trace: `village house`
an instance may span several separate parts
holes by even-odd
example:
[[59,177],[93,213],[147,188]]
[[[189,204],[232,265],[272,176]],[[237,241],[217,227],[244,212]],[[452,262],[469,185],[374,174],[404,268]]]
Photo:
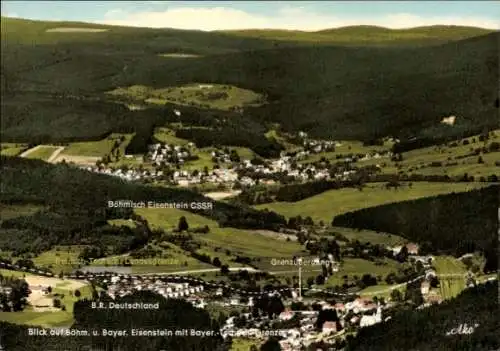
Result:
[[443,300],[439,293],[436,291],[437,292],[432,292],[432,291],[425,296],[424,295],[425,306],[428,306],[434,304],[440,304]]
[[375,314],[371,315],[363,315],[360,320],[360,326],[361,328],[373,325],[381,322],[382,320],[382,309],[380,305],[379,305]]
[[430,287],[430,283],[426,280],[421,283],[421,294],[423,295],[427,295],[429,293]]
[[338,312],[344,313],[346,309],[345,310],[345,305],[342,303],[337,303],[334,305],[334,309]]
[[327,321],[323,323],[322,329],[322,333],[327,335],[336,333],[337,331],[337,323],[332,321]]
[[419,250],[419,246],[417,244],[413,243],[408,243],[407,242],[406,247],[408,251],[408,254],[413,255],[418,255]]
[[359,297],[352,301],[345,304],[345,310],[348,311],[353,311],[354,313],[358,313],[371,310],[377,307],[370,298],[363,297]]
[[293,318],[295,314],[294,312],[289,309],[285,309],[285,311],[281,312],[279,316],[279,319],[282,320],[289,320]]

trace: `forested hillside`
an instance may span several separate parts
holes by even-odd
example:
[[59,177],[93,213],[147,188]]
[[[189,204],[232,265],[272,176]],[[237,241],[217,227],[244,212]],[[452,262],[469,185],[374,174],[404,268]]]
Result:
[[[498,332],[500,321],[498,313],[498,282],[496,281],[466,290],[454,299],[418,311],[408,310],[398,312],[387,322],[361,329],[356,337],[349,342],[348,351],[399,351],[403,350],[410,351],[429,351],[433,350],[454,351],[485,351],[498,350],[500,346],[500,338]],[[466,324],[467,328],[476,326],[471,334],[446,335],[454,329]]]
[[454,193],[362,209],[357,211],[347,213],[334,217],[332,225],[339,226],[373,230],[397,234],[405,237],[412,241],[423,243],[434,251],[439,251],[454,254],[458,256],[481,249],[485,254],[487,261],[485,271],[497,270],[498,264],[498,255],[497,251],[498,239],[497,232],[500,185],[493,185],[486,188],[462,193]]
[[[0,228],[2,235],[0,242],[3,249],[14,250],[20,252],[39,252],[57,244],[89,244],[96,240],[104,240],[120,247],[126,248],[128,244],[140,245],[150,235],[146,227],[138,227],[133,231],[126,229],[109,228],[106,221],[113,218],[132,218],[132,209],[108,208],[108,201],[126,200],[137,201],[152,201],[173,203],[210,202],[213,201],[189,190],[149,186],[131,183],[115,178],[89,172],[63,164],[54,165],[34,160],[6,157],[2,158],[0,203],[5,204],[19,204],[43,206],[43,209],[30,216],[23,216],[3,221]],[[219,225],[246,228],[262,228],[275,229],[286,222],[284,218],[272,212],[265,212],[214,201],[213,210],[188,210],[217,220]]]
[[402,46],[433,45],[446,42],[452,40],[458,40],[480,35],[489,34],[491,30],[480,28],[461,26],[453,26],[439,25],[400,29],[392,29],[370,25],[356,25],[337,28],[327,29],[312,32],[308,32],[296,30],[281,30],[277,29],[273,30],[243,30],[221,31],[220,32],[247,38],[251,37],[271,39],[289,42],[298,42],[302,44],[314,42],[318,45],[327,44],[334,45],[332,44],[352,45],[357,46],[362,45],[385,46]]
[[[379,43],[377,36],[359,35],[353,27],[339,36],[351,35],[353,39],[349,43],[294,40],[269,39],[266,35],[252,38],[237,34],[97,26],[107,31],[91,34],[45,32],[55,26],[93,26],[89,24],[53,23],[9,19],[2,22],[2,137],[11,140],[45,136],[53,141],[76,137],[98,136],[115,130],[113,120],[128,121],[128,127],[136,128],[137,118],[124,118],[130,111],[101,112],[101,105],[111,99],[103,93],[122,87],[141,85],[158,89],[196,82],[229,84],[267,96],[267,102],[258,107],[247,107],[242,114],[260,125],[245,129],[254,134],[268,122],[279,122],[288,131],[304,130],[315,136],[366,139],[389,135],[404,137],[415,136],[468,135],[497,126],[495,101],[498,81],[498,33],[471,30],[449,36],[439,43],[432,39],[433,45],[409,45],[402,35],[394,33],[391,46],[372,46],[366,42]],[[165,57],[160,54],[171,52],[197,54],[196,58],[186,59]],[[440,125],[441,118],[454,114],[458,117],[454,127]],[[226,143],[234,139],[229,130],[222,129],[217,138]],[[417,35],[423,38],[436,38],[431,28]],[[263,140],[253,136],[245,145],[258,143]],[[68,109],[75,103],[75,99],[85,100],[77,103],[76,111]]]

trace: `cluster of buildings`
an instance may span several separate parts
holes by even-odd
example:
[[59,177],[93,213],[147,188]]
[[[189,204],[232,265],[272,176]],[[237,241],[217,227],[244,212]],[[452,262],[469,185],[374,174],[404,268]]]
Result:
[[148,179],[152,179],[157,178],[163,176],[163,171],[159,170],[149,170],[129,169],[115,168],[111,168],[100,166],[93,166],[91,167],[86,167],[85,169],[92,172],[118,177],[125,180],[130,181],[136,181]]
[[238,180],[238,175],[234,169],[219,168],[221,169],[214,169],[207,172],[209,173],[199,172],[177,171],[173,173],[172,181],[176,184],[180,186],[188,186],[203,183],[224,184],[233,183]]
[[211,152],[212,159],[214,162],[225,163],[230,163],[231,161],[231,155],[227,152],[224,150],[215,150]]
[[[229,317],[221,329],[221,336],[243,337],[257,339],[263,341],[270,336],[281,336],[280,345],[282,350],[295,351],[319,341],[327,342],[341,335],[346,328],[363,328],[379,323],[383,321],[382,311],[384,307],[379,303],[375,303],[372,299],[359,297],[349,302],[332,305],[325,301],[314,302],[324,310],[335,310],[338,318],[336,321],[326,320],[319,327],[318,322],[319,310],[301,310],[293,311],[288,307],[272,321],[266,316],[253,317],[250,313],[242,314],[246,321],[244,327],[237,326],[235,322],[237,317]],[[269,325],[277,325],[292,320],[296,320],[290,326],[279,329],[270,329]],[[392,306],[388,303],[387,307]]]
[[149,151],[147,156],[152,162],[158,166],[164,164],[182,165],[187,160],[191,157],[191,153],[190,149],[194,147],[194,144],[191,142],[186,145],[188,146],[162,144],[158,143],[148,146]]
[[[301,182],[316,180],[328,180],[332,178],[329,169],[325,167],[323,168],[308,164],[309,165],[298,163],[296,161],[298,156],[281,156],[279,159],[270,161],[262,165],[254,165],[248,160],[244,160],[237,168],[240,172],[243,170],[258,174],[263,178],[271,178],[275,175],[279,174],[283,174],[289,177],[293,177],[296,181]],[[354,170],[340,172],[334,176],[337,179],[347,180],[350,176],[357,172]],[[240,182],[244,185],[252,185],[256,183],[254,179],[245,179],[251,177],[241,178]]]
[[419,246],[414,243],[408,243],[403,246],[388,247],[388,249],[392,250],[394,255],[398,255],[405,246],[407,250],[409,263],[410,262],[414,264],[420,263],[424,269],[424,277],[420,286],[420,291],[425,303],[421,307],[426,307],[436,303],[441,303],[443,300],[438,288],[431,287],[431,281],[435,278],[437,278],[437,274],[432,265],[435,258],[431,255],[419,255]]
[[418,255],[419,251],[419,247],[417,244],[413,243],[408,243],[403,246],[404,245],[398,245],[391,247],[387,247],[387,249],[392,251],[394,255],[396,255],[400,253],[404,246],[406,248],[409,255],[414,255],[412,256]]
[[[278,159],[266,160],[260,164],[255,164],[249,159],[240,159],[236,153],[227,149],[219,149],[211,151],[212,161],[219,164],[229,164],[227,168],[214,169],[209,172],[205,169],[188,172],[180,169],[183,164],[195,157],[193,153],[196,144],[190,142],[184,145],[157,143],[149,145],[144,160],[152,165],[146,170],[139,167],[133,169],[105,167],[100,164],[93,167],[87,167],[87,170],[95,172],[119,177],[126,180],[135,181],[161,179],[170,181],[181,186],[187,186],[205,183],[223,184],[231,187],[237,182],[244,187],[250,187],[259,183],[270,184],[277,183],[282,175],[286,175],[288,180],[293,179],[298,182],[304,182],[316,180],[327,180],[333,178],[337,180],[347,180],[357,171],[346,169],[332,175],[328,166],[323,166],[308,164],[304,164],[297,162],[308,158],[310,154],[332,151],[341,144],[334,141],[308,139],[306,133],[300,132],[299,137],[303,139],[303,147],[291,155],[283,152]],[[354,162],[380,158],[390,156],[390,152],[382,153],[375,152],[343,158],[344,162]],[[166,165],[177,166],[178,171],[166,174],[161,168]],[[127,159],[131,155],[125,155]]]
[[203,285],[198,285],[194,286],[187,283],[177,283],[167,282],[160,279],[156,279],[138,276],[124,276],[116,275],[102,281],[102,282],[107,285],[107,293],[111,298],[122,297],[137,291],[152,291],[166,298],[185,298],[196,307],[203,308],[205,307],[205,302],[203,298],[198,296],[204,289]]
[[313,153],[317,153],[334,151],[336,146],[337,147],[342,145],[338,142],[330,141],[308,140],[304,140],[303,143],[304,151],[307,151]]

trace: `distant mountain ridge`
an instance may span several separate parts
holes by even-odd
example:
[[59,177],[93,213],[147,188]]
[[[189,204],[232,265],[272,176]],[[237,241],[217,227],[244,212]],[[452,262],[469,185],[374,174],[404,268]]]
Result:
[[267,29],[263,28],[259,29],[254,29],[250,28],[246,29],[224,30],[219,30],[219,32],[233,33],[236,32],[253,32],[280,31],[285,32],[322,33],[348,32],[351,31],[368,31],[391,32],[420,32],[445,31],[449,31],[474,32],[478,35],[484,34],[496,31],[495,29],[491,29],[471,26],[449,25],[436,25],[420,26],[404,28],[391,28],[382,26],[370,25],[351,25],[347,26],[327,28],[313,31],[301,30],[275,29]]
[[[106,97],[105,92],[121,87],[141,85],[158,89],[195,82],[234,85],[266,96],[266,105],[245,109],[244,118],[262,130],[269,123],[279,123],[285,131],[293,132],[303,130],[316,137],[365,140],[387,136],[418,136],[422,134],[432,137],[446,135],[462,137],[497,128],[498,55],[499,32],[467,27],[435,26],[406,30],[395,30],[366,26],[347,27],[319,33],[276,31],[242,32],[211,32],[107,26],[69,22],[49,22],[2,18],[2,61],[1,72],[2,94],[2,137],[13,142],[21,135],[25,139],[38,137],[50,142],[71,138],[75,140],[84,135],[93,137],[112,132],[118,118],[128,130],[136,129],[140,113],[158,115],[154,110],[135,112],[131,118],[123,118],[125,113]],[[110,30],[94,33],[62,32],[46,32],[57,27],[76,27],[105,28]],[[181,53],[198,55],[195,59],[165,58],[164,53]],[[441,125],[442,117],[457,115],[457,120],[453,127]],[[78,104],[67,96],[80,97]],[[84,121],[92,127],[87,129],[81,128]]]
[[381,44],[395,44],[391,41],[408,41],[407,44],[425,44],[425,40],[429,44],[433,44],[451,40],[460,40],[495,32],[495,30],[476,27],[439,25],[414,27],[413,28],[395,29],[380,26],[363,25],[347,26],[335,28],[331,28],[315,31],[271,29],[252,29],[236,30],[216,31],[244,37],[254,37],[279,40],[298,40],[304,42],[309,41],[339,43],[348,43],[350,42],[367,44],[370,42]]
[[2,16],[2,37],[7,30],[7,26],[12,27],[21,32],[31,26],[30,33],[35,28],[45,31],[55,28],[72,28],[70,27],[104,29],[110,31],[135,31],[155,33],[175,32],[181,34],[196,33],[202,34],[225,35],[232,37],[260,38],[270,40],[279,40],[305,42],[311,41],[316,42],[337,42],[347,44],[349,40],[360,41],[367,45],[369,41],[382,42],[392,41],[396,39],[401,41],[408,40],[417,43],[423,40],[427,40],[431,43],[463,39],[495,32],[494,29],[466,26],[442,25],[423,26],[400,29],[393,29],[381,26],[367,25],[358,25],[330,28],[314,31],[275,29],[259,29],[221,30],[208,31],[176,29],[165,26],[164,28],[132,27],[74,21],[43,21],[8,17]]

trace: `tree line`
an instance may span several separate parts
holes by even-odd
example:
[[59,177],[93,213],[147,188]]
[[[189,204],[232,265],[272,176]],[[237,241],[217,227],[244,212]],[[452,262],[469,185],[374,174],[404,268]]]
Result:
[[[21,204],[28,205],[35,204],[43,208],[33,214],[20,216],[5,220],[0,225],[0,248],[13,252],[17,255],[30,254],[34,255],[48,250],[55,245],[85,245],[106,246],[115,254],[136,249],[145,244],[152,236],[146,223],[129,208],[108,207],[108,201],[127,199],[134,201],[203,202],[206,198],[189,190],[172,188],[150,187],[77,169],[64,164],[52,165],[40,161],[6,157],[2,157],[2,190],[0,194],[0,202],[5,205]],[[222,226],[245,228],[277,229],[286,223],[285,218],[273,212],[257,210],[232,204],[214,202],[214,210],[190,210],[201,215],[213,218]],[[137,222],[136,228],[128,228],[124,226],[114,226],[107,224],[110,219],[131,219]],[[207,228],[192,229],[197,232],[206,232]]]
[[393,233],[398,233],[412,241],[422,243],[434,251],[452,254],[458,256],[478,250],[482,251],[486,259],[485,271],[497,270],[497,242],[496,229],[498,225],[497,217],[499,185],[492,185],[486,188],[460,193],[454,193],[401,202],[362,209],[337,216],[332,220],[332,225]]
[[18,312],[23,311],[26,306],[28,305],[27,298],[31,292],[29,288],[28,283],[23,279],[19,279],[12,276],[4,276],[0,273],[0,310],[4,312]]

